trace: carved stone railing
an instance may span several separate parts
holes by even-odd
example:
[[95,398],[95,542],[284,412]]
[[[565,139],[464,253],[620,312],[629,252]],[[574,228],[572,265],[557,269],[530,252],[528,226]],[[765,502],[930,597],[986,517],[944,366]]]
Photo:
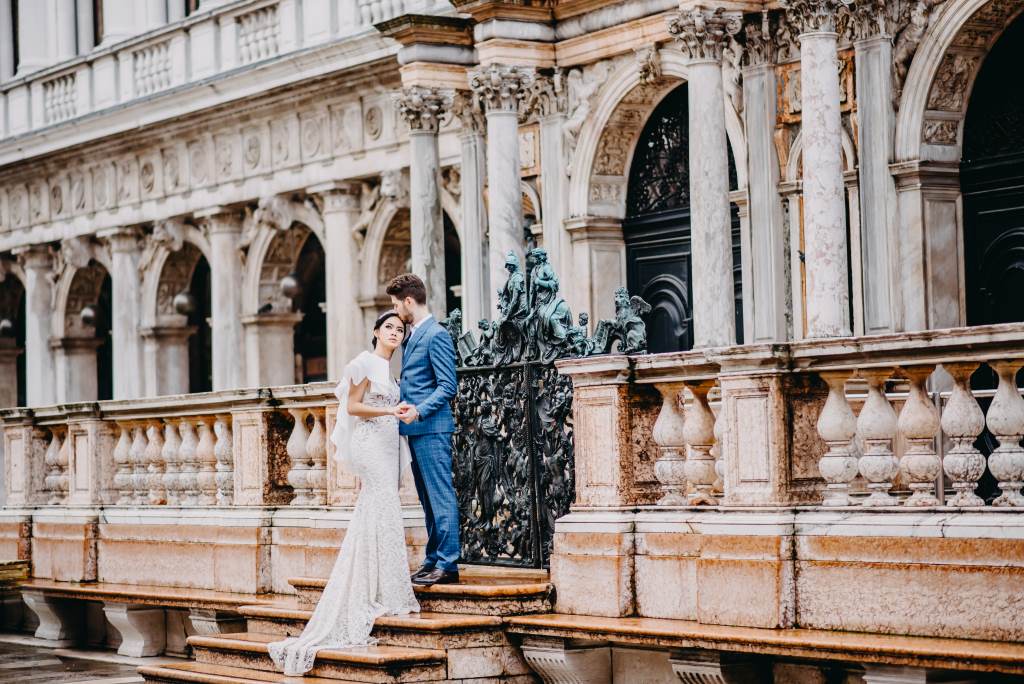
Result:
[[316,506],[353,503],[346,483],[329,483],[329,474],[341,479],[329,466],[328,424],[332,426],[337,403],[327,382],[301,386],[217,392],[127,401],[113,401],[0,411],[3,430],[8,508],[43,506],[191,506],[274,505]]
[[0,122],[0,139],[21,135],[53,124],[102,111],[121,107],[137,99],[194,82],[203,82],[243,66],[356,36],[376,36],[373,24],[406,13],[452,13],[451,5],[441,0],[361,0],[350,2],[315,0],[236,0],[227,2],[125,40],[99,47],[86,54],[0,83],[0,104],[8,114]]
[[[903,334],[805,341],[775,345],[751,345],[668,354],[559,362],[560,372],[572,376],[576,392],[576,425],[611,422],[602,434],[589,435],[577,429],[577,507],[638,505],[681,506],[754,506],[823,505],[833,507],[980,507],[1021,509],[1024,505],[1024,400],[1015,378],[1024,364],[1024,323]],[[978,488],[987,469],[996,483],[995,488]],[[618,479],[613,497],[604,483]]]

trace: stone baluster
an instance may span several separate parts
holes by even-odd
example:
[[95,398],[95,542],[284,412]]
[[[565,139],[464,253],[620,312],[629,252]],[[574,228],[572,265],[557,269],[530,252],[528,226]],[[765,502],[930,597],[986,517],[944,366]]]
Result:
[[296,506],[305,506],[311,503],[308,474],[309,464],[306,449],[309,434],[305,423],[306,409],[290,409],[289,413],[293,416],[294,425],[286,446],[286,450],[290,460],[290,467],[287,477],[288,483],[293,487],[294,497],[290,504]]
[[687,457],[685,467],[686,478],[693,488],[688,497],[689,505],[716,505],[718,502],[712,491],[716,476],[714,459],[710,452],[715,443],[714,430],[715,416],[709,405],[707,395],[715,383],[714,379],[685,383],[693,396],[693,402],[686,407],[683,435],[687,448]]
[[180,493],[180,501],[181,505],[195,506],[198,501],[198,490],[196,452],[198,441],[193,420],[185,418],[180,420],[179,427],[181,438],[181,443],[178,455],[180,473],[178,477]]
[[899,463],[903,481],[909,486],[912,494],[903,504],[907,506],[935,506],[940,503],[935,494],[936,480],[941,471],[941,463],[935,448],[935,439],[939,426],[939,414],[927,393],[926,382],[934,369],[933,365],[902,367],[902,373],[910,383],[909,395],[899,415],[898,428],[906,443],[906,449]]
[[710,453],[714,459],[714,469],[716,478],[712,490],[716,497],[724,496],[726,467],[725,461],[722,457],[722,452],[724,421],[722,414],[724,410],[724,402],[719,404],[719,409],[715,416],[715,420],[713,429],[714,443]]
[[216,435],[216,440],[214,451],[216,462],[216,483],[217,491],[216,495],[217,505],[228,506],[233,504],[234,485],[233,438],[231,427],[231,415],[218,415],[214,424],[214,431]]
[[684,415],[681,402],[684,385],[680,383],[659,383],[655,385],[662,397],[662,406],[652,430],[652,437],[659,450],[659,456],[655,463],[655,473],[664,493],[657,504],[664,506],[683,506],[687,504],[686,493],[684,423]]
[[57,480],[58,500],[58,504],[64,504],[68,501],[70,480],[69,476],[70,458],[70,453],[73,446],[70,436],[69,430],[65,429],[64,435],[58,455],[58,465],[60,473]]
[[313,420],[313,425],[306,442],[306,452],[310,467],[307,477],[311,505],[326,505],[327,473],[326,469],[327,457],[326,432],[324,426],[325,411],[317,409],[310,410]]
[[146,462],[146,452],[147,442],[145,434],[145,422],[139,422],[132,425],[133,439],[130,451],[130,460],[132,468],[132,487],[133,495],[132,504],[145,504],[148,500],[148,474]]
[[154,420],[146,426],[148,442],[146,453],[146,458],[148,474],[148,503],[152,505],[161,505],[166,503],[166,491],[164,479],[164,468],[163,453],[164,445],[162,421]]
[[177,426],[171,421],[165,421],[164,426],[164,444],[161,457],[164,463],[163,479],[167,505],[176,506],[180,504],[180,473],[179,456],[181,445],[181,439]]
[[861,370],[859,374],[868,384],[868,395],[857,421],[857,432],[864,443],[864,453],[859,457],[858,466],[860,473],[868,482],[869,495],[863,502],[863,506],[881,506],[896,505],[897,499],[889,493],[898,470],[898,463],[893,451],[898,419],[894,410],[884,393],[885,382],[892,375],[889,368]]
[[970,378],[978,367],[976,362],[943,363],[943,367],[952,377],[954,384],[951,394],[942,413],[941,422],[942,431],[952,440],[952,447],[943,456],[943,469],[951,481],[956,494],[945,503],[952,506],[984,506],[984,500],[974,492],[985,470],[987,460],[973,445],[985,426],[985,416],[970,388]]
[[58,504],[60,500],[59,482],[61,474],[59,462],[60,458],[59,456],[62,444],[60,434],[55,427],[51,431],[51,437],[44,455],[44,461],[46,468],[46,473],[44,481],[45,488],[49,493],[48,504],[53,505]]
[[195,453],[195,458],[198,472],[196,476],[197,488],[199,493],[198,504],[202,506],[211,506],[216,504],[217,500],[215,442],[210,417],[201,417],[196,420],[199,438]]
[[128,505],[132,503],[132,469],[130,459],[130,453],[132,441],[130,437],[131,425],[124,423],[117,423],[120,434],[113,453],[116,470],[114,477],[114,486],[118,492],[118,498],[114,505]]
[[989,456],[988,463],[990,471],[997,480],[1001,493],[993,502],[993,506],[1024,506],[1024,495],[1021,490],[1024,485],[1024,449],[1020,444],[1024,431],[1024,401],[1016,382],[1016,374],[1024,364],[1024,360],[1015,359],[1003,361],[991,361],[987,364],[997,373],[999,380],[996,392],[987,414],[988,429],[999,442],[999,447]]
[[828,450],[819,461],[819,470],[826,484],[823,500],[824,506],[848,506],[850,502],[850,484],[858,473],[858,460],[851,450],[851,442],[857,431],[857,420],[846,398],[845,385],[851,375],[851,371],[831,371],[819,373],[820,378],[829,386],[829,393],[816,424],[818,433],[828,446]]

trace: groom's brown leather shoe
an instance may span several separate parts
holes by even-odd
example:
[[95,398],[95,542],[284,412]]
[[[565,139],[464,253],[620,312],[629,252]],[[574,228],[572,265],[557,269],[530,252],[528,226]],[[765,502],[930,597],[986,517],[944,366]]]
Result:
[[453,571],[446,571],[440,568],[435,568],[427,573],[413,578],[412,582],[419,586],[431,586],[435,584],[454,584],[459,582],[459,573],[457,570]]
[[411,579],[414,580],[418,577],[430,572],[434,570],[434,566],[423,565],[411,575]]

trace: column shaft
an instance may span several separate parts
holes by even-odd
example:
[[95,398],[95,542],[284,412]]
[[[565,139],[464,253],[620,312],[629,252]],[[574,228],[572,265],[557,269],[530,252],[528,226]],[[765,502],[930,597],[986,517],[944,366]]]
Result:
[[568,170],[565,166],[564,139],[565,113],[558,111],[540,119],[540,141],[543,235],[543,244],[548,253],[550,261],[561,278],[563,294],[574,310],[579,310],[579,300],[573,288],[577,280],[572,270],[572,248],[571,236],[565,229],[566,208],[569,180]]
[[112,302],[111,325],[113,368],[113,399],[130,399],[142,396],[143,368],[142,339],[139,325],[141,309],[140,295],[141,285],[138,263],[141,250],[137,232],[133,229],[117,229],[99,234],[101,238],[108,240],[111,247],[111,268]]
[[804,225],[807,302],[807,333],[809,337],[830,337],[851,335],[849,282],[849,273],[845,216],[845,192],[842,172],[840,95],[837,54],[837,34],[827,29],[800,34],[801,54]]
[[52,404],[55,400],[54,354],[49,342],[52,332],[52,284],[49,276],[52,266],[52,258],[46,247],[34,246],[20,250],[19,257],[25,274],[26,320],[25,342],[26,402],[28,406],[40,406]]
[[465,329],[472,330],[480,318],[494,318],[493,299],[490,283],[487,231],[487,210],[483,199],[486,173],[485,141],[483,136],[478,130],[464,130],[460,136],[461,150],[461,189],[460,198],[462,218],[462,298]]
[[440,196],[440,166],[437,133],[436,129],[410,131],[409,140],[411,161],[410,166],[410,208],[412,251],[412,271],[423,279],[427,288],[428,308],[439,320],[447,316],[447,300],[445,268],[444,232]]
[[242,320],[241,315],[241,287],[243,271],[238,242],[241,231],[241,219],[237,214],[217,208],[196,216],[206,221],[211,250],[212,361],[214,390],[231,389],[244,386],[245,370]]
[[895,184],[889,168],[893,122],[891,65],[892,61],[892,41],[886,34],[855,42],[856,83],[858,110],[858,147],[863,273],[864,329],[867,334],[888,332],[902,329],[895,313],[903,307],[898,303],[899,291],[893,287],[895,266],[899,261],[899,242],[896,235],[896,207]]
[[5,81],[13,77],[15,60],[14,49],[14,32],[16,28],[13,23],[12,0],[0,0],[0,80]]
[[514,111],[491,110],[487,112],[487,154],[488,200],[490,294],[493,298],[503,287],[507,276],[504,266],[506,255],[510,252],[515,253],[523,264],[525,255],[523,233],[522,192],[520,186],[520,164],[518,142],[518,114]]
[[691,63],[689,70],[689,117],[692,271],[694,334],[695,347],[723,346],[734,344],[736,339],[732,262],[731,227],[729,204],[728,145],[725,128],[724,93],[720,62],[703,61]]
[[749,206],[751,233],[751,287],[743,291],[744,301],[750,301],[752,328],[745,336],[749,343],[786,340],[788,336],[786,315],[785,236],[782,202],[778,191],[779,175],[778,157],[773,138],[776,118],[776,82],[774,65],[762,64],[743,70],[743,80],[749,169],[748,178]]
[[344,366],[369,344],[359,303],[359,248],[353,233],[353,228],[359,219],[360,207],[360,186],[356,184],[331,184],[331,186],[309,188],[309,193],[319,193],[323,199],[323,217],[326,236],[325,248],[328,367],[328,380],[339,381]]

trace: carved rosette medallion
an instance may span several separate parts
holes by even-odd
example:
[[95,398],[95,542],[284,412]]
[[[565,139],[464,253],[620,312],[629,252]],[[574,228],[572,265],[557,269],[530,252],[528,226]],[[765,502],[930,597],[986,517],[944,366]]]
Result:
[[526,99],[536,77],[535,73],[532,69],[493,64],[470,73],[470,85],[483,104],[487,112],[519,112],[522,104]]
[[411,132],[422,132],[437,133],[442,123],[446,122],[451,113],[454,93],[448,90],[415,86],[403,89],[401,94],[396,95],[395,100],[399,114],[407,123]]
[[849,7],[853,0],[781,0],[780,4],[785,10],[789,21],[796,29],[799,35],[817,32],[836,32],[839,13]]
[[723,51],[726,46],[726,36],[736,35],[742,25],[742,16],[737,13],[725,13],[719,8],[709,10],[698,7],[693,9],[683,10],[668,20],[668,32],[676,38],[684,55],[688,60],[698,62],[708,61],[721,62],[723,55]]

